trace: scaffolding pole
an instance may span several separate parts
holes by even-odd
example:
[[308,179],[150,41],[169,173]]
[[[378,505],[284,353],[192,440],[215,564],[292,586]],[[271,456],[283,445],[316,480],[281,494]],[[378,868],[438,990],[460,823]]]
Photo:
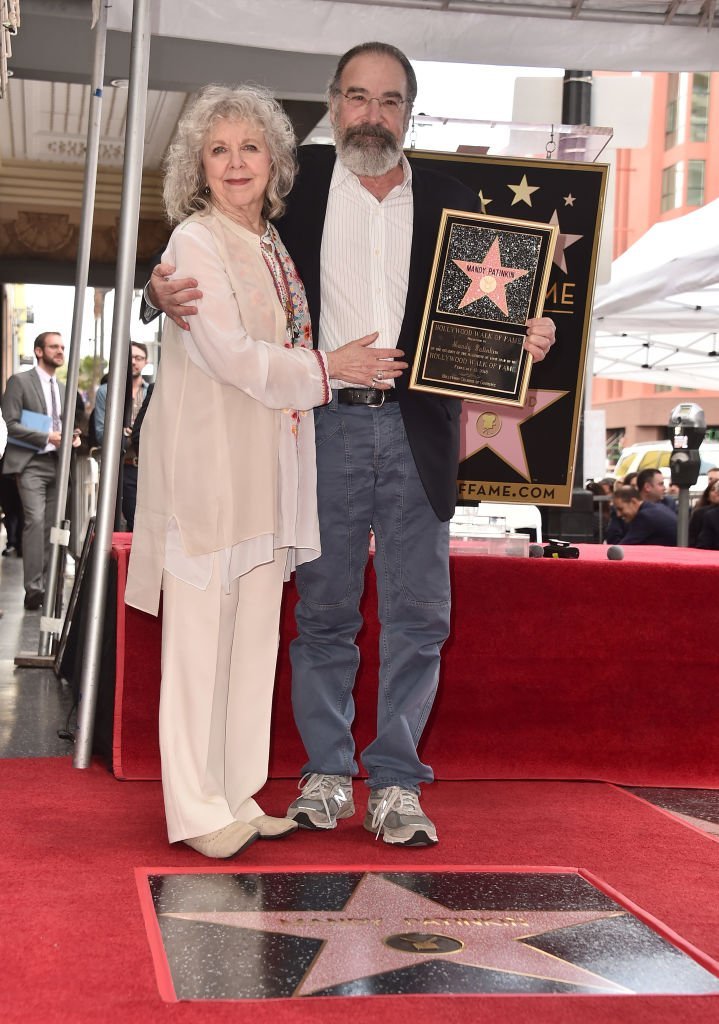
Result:
[[103,625],[117,490],[129,348],[130,320],[136,258],[151,34],[150,29],[151,0],[134,0],[131,40],[130,69],[114,310],[111,340],[111,353],[103,449],[103,469],[100,478],[95,538],[92,551],[86,637],[83,651],[78,726],[73,764],[75,768],[82,769],[90,766],[98,691]]

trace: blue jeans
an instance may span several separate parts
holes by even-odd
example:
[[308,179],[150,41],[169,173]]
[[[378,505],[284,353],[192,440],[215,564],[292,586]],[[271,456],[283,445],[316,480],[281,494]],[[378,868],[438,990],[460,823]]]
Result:
[[355,639],[363,622],[358,608],[363,588],[370,527],[374,531],[380,631],[380,663],[376,737],[361,754],[371,788],[397,785],[417,791],[420,783],[433,781],[432,769],[419,760],[416,749],[437,692],[441,648],[449,632],[450,604],[449,561],[449,526],[437,519],[419,479],[396,401],[378,408],[338,405],[335,396],[330,404],[315,411],[322,557],[297,568],[296,579],[299,600],[295,614],[299,633],[291,646],[293,714],[308,756],[304,772],[350,775],[358,773],[351,727],[354,716],[353,688],[360,655]]

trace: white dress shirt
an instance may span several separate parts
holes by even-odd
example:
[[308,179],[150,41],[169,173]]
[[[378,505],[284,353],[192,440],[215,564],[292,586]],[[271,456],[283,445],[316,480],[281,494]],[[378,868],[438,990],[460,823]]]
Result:
[[[396,348],[405,311],[413,228],[412,172],[407,160],[402,156],[403,180],[381,202],[362,186],[357,176],[346,168],[337,157],[331,180],[321,248],[321,306],[318,346],[321,351],[330,351],[377,330],[379,334],[375,347]],[[333,379],[332,388],[357,386]]]

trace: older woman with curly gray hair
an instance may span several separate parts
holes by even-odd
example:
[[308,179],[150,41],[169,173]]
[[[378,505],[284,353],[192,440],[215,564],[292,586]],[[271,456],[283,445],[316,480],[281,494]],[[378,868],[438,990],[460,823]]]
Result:
[[282,583],[297,564],[319,557],[320,545],[317,512],[313,407],[328,402],[330,376],[365,384],[382,368],[385,382],[401,373],[400,350],[371,348],[375,333],[328,354],[313,350],[307,300],[295,267],[269,218],[280,213],[295,176],[294,136],[286,115],[266,91],[253,87],[212,86],[204,89],[184,114],[167,157],[164,195],[168,217],[177,224],[162,260],[180,277],[202,277],[203,297],[189,325],[165,321],[161,367],[143,427],[136,516],[126,593],[127,603],[156,615],[163,592],[162,675],[159,722],[163,788],[169,841],[181,841],[208,857],[231,857],[259,838],[278,838],[296,830],[294,820],[267,816],[254,798],[267,778],[271,702],[276,663]]

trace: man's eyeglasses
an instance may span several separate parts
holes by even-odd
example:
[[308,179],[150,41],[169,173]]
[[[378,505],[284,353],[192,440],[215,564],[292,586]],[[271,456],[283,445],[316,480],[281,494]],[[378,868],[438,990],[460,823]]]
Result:
[[408,101],[396,96],[372,97],[359,93],[345,93],[338,90],[338,94],[343,98],[350,108],[359,111],[365,111],[373,101],[377,102],[381,110],[390,113],[399,111]]

